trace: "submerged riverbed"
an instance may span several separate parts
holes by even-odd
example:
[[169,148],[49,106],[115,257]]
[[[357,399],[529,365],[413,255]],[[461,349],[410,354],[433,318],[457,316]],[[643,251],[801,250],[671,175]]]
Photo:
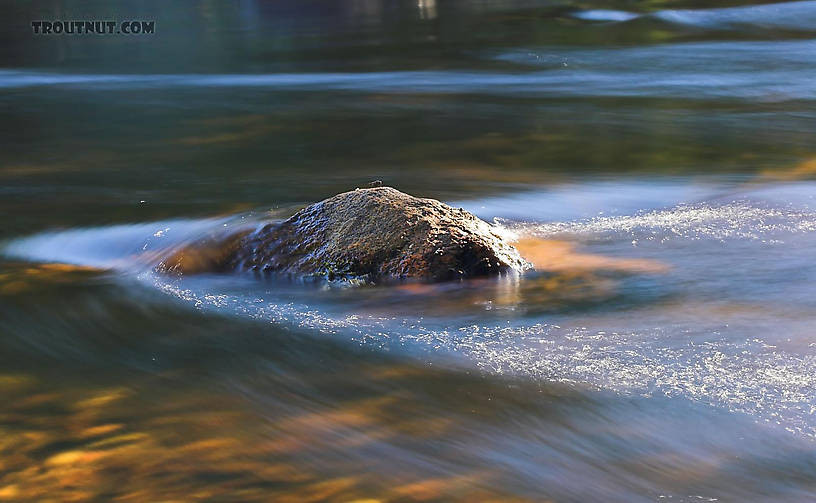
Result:
[[[7,216],[0,237],[0,500],[23,501],[734,501],[813,501],[816,497],[816,264],[816,150],[812,144],[816,123],[816,2],[734,3],[712,10],[693,2],[431,2],[405,2],[182,4],[140,6],[132,16],[158,20],[154,38],[35,38],[12,31],[0,52],[0,212]],[[302,206],[377,179],[414,195],[439,198],[518,235],[549,243],[548,260],[562,268],[556,273],[431,285],[343,288],[230,275],[163,277],[151,269],[167,250],[221,230],[287,217]],[[62,15],[51,2],[15,7],[9,17],[24,22]],[[622,270],[597,265],[615,262],[661,264],[661,268]]]

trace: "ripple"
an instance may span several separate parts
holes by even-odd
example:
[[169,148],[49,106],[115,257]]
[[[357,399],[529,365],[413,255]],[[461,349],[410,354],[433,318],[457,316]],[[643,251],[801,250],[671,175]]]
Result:
[[651,18],[675,24],[713,29],[735,29],[742,26],[809,31],[813,31],[816,26],[816,1],[800,1],[796,2],[784,2],[772,4],[735,7],[703,9],[677,9],[663,10],[648,14],[641,14],[617,10],[595,9],[578,11],[571,15],[576,18],[591,21],[625,22],[641,18]]
[[[801,324],[812,322],[812,237],[816,231],[816,214],[807,208],[808,197],[786,185],[768,185],[743,191],[739,199],[712,196],[712,190],[689,190],[688,198],[707,194],[709,200],[619,215],[550,222],[503,222],[511,232],[582,240],[615,252],[609,245],[650,242],[653,255],[680,268],[680,272],[648,287],[672,293],[668,301],[654,302],[666,296],[648,296],[649,302],[632,304],[624,311],[585,309],[578,313],[567,311],[513,311],[514,302],[522,302],[518,284],[500,285],[509,303],[504,310],[488,309],[489,303],[473,302],[482,293],[477,289],[460,311],[417,315],[390,313],[386,297],[370,290],[337,292],[283,287],[250,278],[226,276],[170,277],[154,274],[149,268],[157,253],[229,225],[246,225],[243,218],[164,222],[51,232],[12,241],[4,248],[5,255],[37,261],[56,261],[116,269],[196,309],[321,334],[378,350],[401,353],[413,359],[486,372],[598,388],[635,396],[677,396],[748,415],[799,435],[816,439],[816,346],[802,339]],[[795,255],[768,260],[766,245],[798,237],[807,239],[778,249],[793,249]],[[421,291],[422,298],[451,298],[450,289]],[[537,199],[546,206],[547,191],[512,197]],[[470,204],[501,208],[499,199],[474,201]],[[637,298],[639,285],[636,281],[620,295]],[[704,289],[718,302],[708,302],[698,296]],[[380,309],[359,309],[374,305],[373,297],[381,298]],[[655,195],[643,194],[643,205]],[[620,204],[614,196],[608,204]],[[665,243],[681,243],[680,249]],[[727,248],[709,243],[727,243]]]
[[490,374],[521,376],[538,380],[583,386],[587,385],[628,395],[681,397],[753,416],[759,420],[816,440],[814,393],[816,386],[816,354],[798,354],[780,350],[769,341],[758,337],[745,337],[750,328],[725,321],[689,324],[675,323],[667,327],[626,331],[594,330],[587,327],[518,322],[494,325],[473,324],[467,325],[445,324],[444,320],[368,316],[363,314],[330,315],[314,305],[276,300],[270,293],[250,296],[212,294],[153,277],[158,288],[204,311],[216,311],[307,330],[341,338],[363,346],[406,353],[431,362],[467,367],[472,365]]
[[816,40],[765,42],[705,42],[591,50],[554,47],[515,50],[488,55],[493,59],[543,68],[539,71],[510,72],[449,70],[340,73],[196,74],[71,74],[12,70],[0,71],[0,88],[14,89],[46,86],[67,91],[147,91],[186,88],[202,89],[251,88],[284,92],[342,91],[359,93],[426,94],[477,94],[507,97],[576,97],[599,96],[632,97],[669,97],[699,100],[759,100],[770,102],[816,99],[816,82],[811,78],[816,56]]

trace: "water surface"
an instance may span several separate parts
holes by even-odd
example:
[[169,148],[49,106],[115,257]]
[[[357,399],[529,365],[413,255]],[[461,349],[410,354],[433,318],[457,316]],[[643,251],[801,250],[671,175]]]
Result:
[[[7,217],[0,233],[0,497],[10,500],[401,501],[811,501],[816,499],[816,300],[813,252],[816,242],[816,105],[816,2],[731,2],[713,9],[696,2],[423,2],[173,3],[121,4],[129,17],[158,20],[154,37],[32,37],[28,21],[108,12],[104,3],[38,2],[9,6],[0,46],[0,211]],[[575,254],[664,263],[666,272],[625,271],[579,266],[555,273],[431,286],[341,288],[239,276],[165,277],[151,269],[167,251],[205,236],[288,216],[307,204],[376,179],[416,195],[438,198],[500,226],[512,235],[568,244]]]

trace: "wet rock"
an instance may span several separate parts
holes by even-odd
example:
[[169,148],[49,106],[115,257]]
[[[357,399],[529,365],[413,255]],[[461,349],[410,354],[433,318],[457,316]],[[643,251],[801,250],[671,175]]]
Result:
[[[455,209],[436,200],[413,197],[388,186],[355,190],[340,194],[307,207],[281,223],[270,223],[251,233],[228,237],[218,253],[213,253],[210,245],[197,257],[194,252],[181,252],[163,263],[164,270],[183,272],[199,272],[203,269],[218,271],[251,271],[322,277],[331,281],[338,280],[369,282],[409,279],[434,281],[522,272],[531,267],[494,227],[462,209]],[[189,271],[185,269],[185,258],[191,256],[188,263],[196,265]]]

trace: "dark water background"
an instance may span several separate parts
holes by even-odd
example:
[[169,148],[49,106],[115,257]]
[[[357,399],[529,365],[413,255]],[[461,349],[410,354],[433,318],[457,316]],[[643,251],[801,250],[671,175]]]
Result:
[[[816,289],[816,182],[816,2],[662,1],[342,1],[242,2],[4,2],[0,24],[0,309],[0,501],[816,501]],[[150,271],[160,252],[225,227],[287,216],[299,207],[375,179],[413,194],[439,198],[501,224],[508,232],[570,242],[582,253],[660,261],[671,268],[664,274],[623,274],[600,271],[413,289],[322,289],[228,277],[161,278]],[[156,19],[153,36],[33,36],[31,19]]]

